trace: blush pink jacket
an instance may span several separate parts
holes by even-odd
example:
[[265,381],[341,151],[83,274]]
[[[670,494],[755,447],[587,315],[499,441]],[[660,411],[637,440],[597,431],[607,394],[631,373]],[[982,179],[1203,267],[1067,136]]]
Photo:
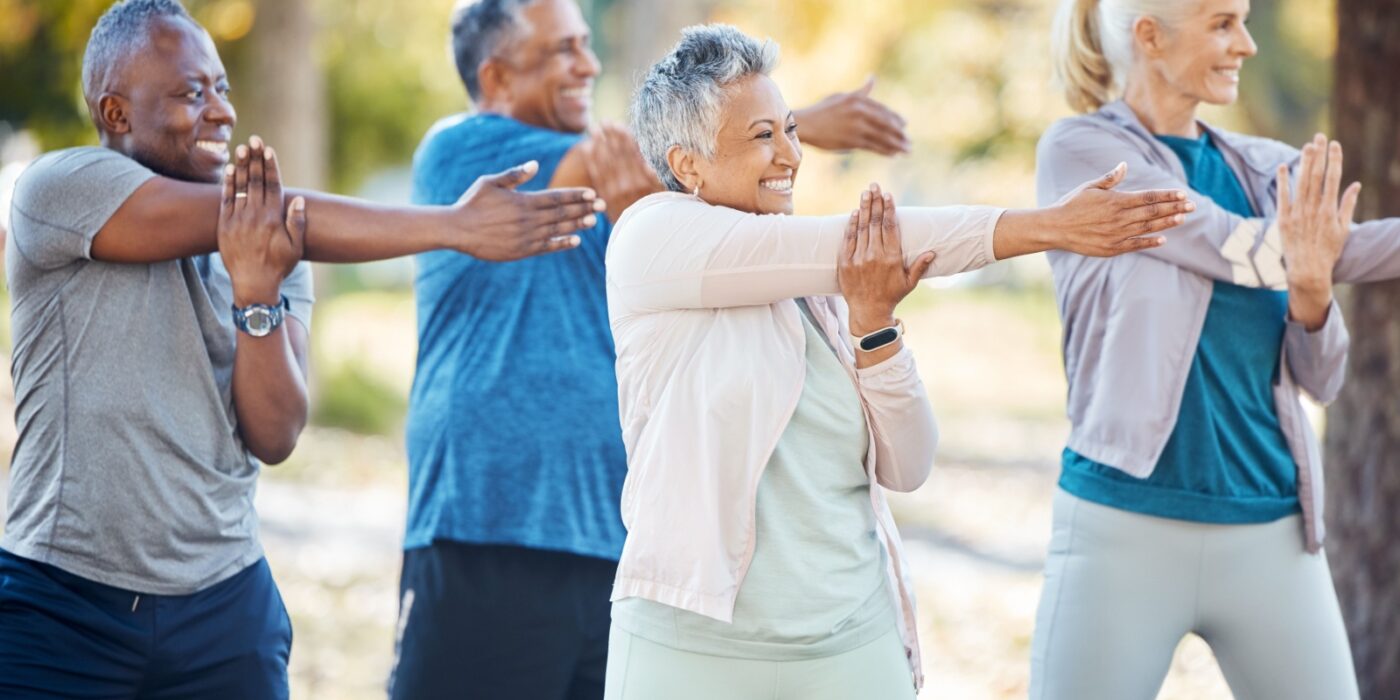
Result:
[[[606,257],[608,307],[616,346],[621,420],[629,467],[622,495],[622,519],[628,530],[611,599],[637,596],[728,622],[754,552],[756,495],[761,475],[800,398],[805,376],[805,336],[795,298],[806,297],[815,318],[857,387],[871,436],[865,463],[880,538],[886,549],[891,593],[899,604],[900,631],[918,685],[922,685],[913,596],[897,530],[880,487],[909,492],[924,483],[931,469],[938,435],[934,415],[908,349],[881,363],[857,371],[846,326],[847,309],[839,294],[836,271],[847,216],[807,217],[750,214],[705,203],[695,196],[669,192],[648,196],[626,210],[613,230]],[[907,262],[928,249],[938,254],[928,276],[948,275],[993,263],[993,232],[1002,208],[958,207],[898,209]]]

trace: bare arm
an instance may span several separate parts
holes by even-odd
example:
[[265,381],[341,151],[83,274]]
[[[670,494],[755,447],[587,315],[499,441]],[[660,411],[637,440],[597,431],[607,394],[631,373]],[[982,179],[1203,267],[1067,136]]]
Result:
[[[281,283],[302,258],[307,221],[305,200],[293,197],[284,220],[282,209],[283,193],[275,158],[240,159],[223,181],[216,237],[219,254],[228,270],[233,289],[233,304],[240,308],[256,303],[277,306],[281,298]],[[261,338],[237,330],[232,383],[232,392],[239,432],[247,449],[260,460],[271,465],[283,461],[291,453],[307,420],[308,402],[305,382],[308,333],[298,320],[287,316],[278,328]]]
[[[307,225],[304,252],[307,259],[328,262],[357,262],[389,258],[442,248],[454,249],[487,260],[509,260],[572,248],[579,242],[573,232],[593,225],[604,204],[590,189],[566,189],[523,194],[512,189],[532,177],[538,165],[528,163],[503,173],[479,178],[455,205],[439,207],[395,207],[314,192],[290,192],[305,198]],[[137,189],[99,231],[93,241],[91,254],[97,260],[137,263],[174,259],[216,251],[221,186],[154,177]],[[266,158],[275,165],[277,155],[254,138],[250,145],[240,145],[235,151],[235,164]]]
[[578,143],[565,154],[550,183],[550,187],[582,187],[594,189],[607,203],[606,213],[611,221],[616,222],[625,210],[639,199],[664,189],[656,174],[646,162],[631,134],[619,124],[605,123],[591,129],[588,138]]

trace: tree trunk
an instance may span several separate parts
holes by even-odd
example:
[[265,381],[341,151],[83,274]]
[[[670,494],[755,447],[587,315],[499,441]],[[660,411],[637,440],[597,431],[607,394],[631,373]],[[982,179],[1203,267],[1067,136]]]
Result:
[[[1353,335],[1346,388],[1329,413],[1327,448],[1329,535],[1327,550],[1351,642],[1363,698],[1400,698],[1400,412],[1395,411],[1400,392],[1400,281],[1356,286],[1346,294],[1342,309]],[[1338,38],[1333,101],[1336,133],[1346,150],[1346,179],[1364,183],[1357,220],[1400,215],[1400,82],[1395,73],[1400,64],[1400,0],[1338,0]]]
[[254,29],[249,34],[243,83],[235,86],[235,102],[240,108],[240,139],[257,134],[276,149],[284,181],[296,187],[322,189],[326,186],[326,167],[328,156],[326,95],[321,67],[314,52],[316,34],[315,19],[310,0],[257,0]]

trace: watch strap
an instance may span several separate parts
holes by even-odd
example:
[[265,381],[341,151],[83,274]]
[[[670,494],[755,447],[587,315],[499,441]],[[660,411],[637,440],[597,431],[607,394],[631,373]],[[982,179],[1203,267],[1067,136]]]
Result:
[[852,335],[852,346],[858,352],[873,352],[898,341],[904,334],[902,320],[896,319],[894,324],[861,336]]

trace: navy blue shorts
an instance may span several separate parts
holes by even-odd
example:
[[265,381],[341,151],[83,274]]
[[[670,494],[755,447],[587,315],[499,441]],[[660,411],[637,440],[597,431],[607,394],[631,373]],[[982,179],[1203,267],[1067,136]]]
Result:
[[600,700],[603,696],[611,605],[609,601],[617,562],[571,554],[508,546],[493,546],[437,541],[430,546],[404,552],[395,670],[389,684],[393,700]]
[[32,698],[255,699],[289,697],[287,669],[292,636],[290,622],[266,561],[262,559],[228,579],[193,594],[181,596],[146,595],[100,584],[0,549],[0,698],[19,700]]

